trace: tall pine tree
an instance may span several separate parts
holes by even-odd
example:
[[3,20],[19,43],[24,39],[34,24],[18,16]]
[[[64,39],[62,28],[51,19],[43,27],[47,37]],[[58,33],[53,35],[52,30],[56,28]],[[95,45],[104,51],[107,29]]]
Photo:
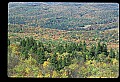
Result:
[[83,48],[84,53],[87,49],[86,48],[86,42],[84,41],[82,45],[83,47]]
[[101,46],[100,41],[98,41],[95,52],[95,55],[101,54],[102,50],[101,51]]
[[115,58],[115,53],[111,47],[110,52],[109,54],[111,58]]
[[101,47],[102,51],[104,54],[104,55],[108,56],[107,47],[107,46],[104,42]]

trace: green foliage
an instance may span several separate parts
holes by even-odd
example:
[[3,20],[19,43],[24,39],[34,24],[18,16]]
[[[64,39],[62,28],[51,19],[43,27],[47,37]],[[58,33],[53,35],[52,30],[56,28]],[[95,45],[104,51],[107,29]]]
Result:
[[105,60],[106,56],[106,55],[102,53],[100,54],[98,54],[97,60],[101,62],[105,62],[106,58]]
[[100,54],[102,50],[102,48],[100,42],[100,40],[97,45],[97,51],[98,53],[96,54]]
[[[95,56],[95,46],[93,44],[92,47],[90,49],[89,54],[91,57]],[[96,53],[98,54],[99,50],[97,48],[96,51],[97,49]]]
[[26,47],[24,46],[26,46],[26,42],[24,38],[23,40],[20,41],[20,46]]
[[109,54],[111,58],[115,58],[115,53],[111,47],[110,52]]
[[18,65],[14,66],[16,67],[14,68],[13,69],[14,74],[9,77],[15,76],[20,77],[34,77],[32,76],[36,77],[39,70],[39,68],[37,66],[37,61],[30,56],[28,57],[30,58],[23,60],[21,60]]
[[37,54],[39,57],[39,63],[42,64],[43,64],[45,60],[46,60],[45,55],[43,48],[41,48],[37,50]]
[[104,55],[108,56],[107,46],[104,42],[101,47],[102,47],[101,50],[102,48],[102,52],[104,52]]
[[119,34],[118,29],[118,16],[119,18],[118,9],[119,9],[118,4],[86,4],[66,3],[61,3],[53,6],[53,2],[38,3],[27,3],[23,4],[19,3],[9,3],[9,8],[8,13],[9,11],[8,22],[8,77],[22,77],[55,78],[114,78],[118,77],[119,73],[119,54],[118,47],[119,42],[118,38]]
[[[38,44],[31,36],[30,38],[26,38],[21,40],[20,42],[20,46],[14,45],[10,45],[9,50],[9,54],[16,53],[20,48],[20,53],[21,55],[15,57],[18,57],[18,60],[14,59],[16,58],[11,57],[13,55],[10,55],[9,58],[9,71],[9,76],[28,77],[42,77],[46,78],[50,77],[65,78],[79,78],[83,77],[87,78],[96,77],[117,77],[118,67],[117,68],[118,62],[118,60],[114,58],[118,58],[117,56],[118,52],[113,51],[113,49],[110,49],[109,55],[108,52],[107,45],[104,43],[102,43],[98,42],[98,43],[93,45],[89,48],[88,49],[84,40],[83,43],[79,42],[80,43],[70,42],[62,42],[62,40],[60,44],[60,42],[44,42],[38,41]],[[11,64],[11,67],[10,64],[10,60],[11,62],[14,60],[11,61],[11,58],[13,59],[18,62]],[[107,73],[106,70],[110,71],[108,72],[114,71],[111,73]],[[101,69],[105,71],[102,74]],[[107,68],[109,67],[110,69],[108,70]],[[108,67],[107,65],[108,63],[109,65]],[[112,66],[111,68],[110,66],[111,64]],[[40,72],[40,70],[42,71],[44,72]],[[40,67],[38,66],[39,64],[40,66]],[[35,69],[34,70],[34,71],[31,70]],[[11,48],[11,53],[10,51]],[[51,51],[54,50],[56,51]],[[98,73],[99,70],[99,75]],[[53,47],[54,45],[54,49]],[[101,54],[98,54],[99,53]],[[30,54],[32,55],[29,55]],[[112,59],[113,58],[115,59]]]
[[[119,16],[118,11],[118,5],[113,3],[114,4],[106,4],[108,5],[100,4],[86,4],[82,5],[82,4],[79,5],[75,3],[72,3],[72,5],[68,3],[57,4],[57,6],[52,6],[47,3],[43,4],[42,3],[38,3],[36,4],[41,4],[43,5],[38,5],[34,6],[34,3],[26,4],[20,4],[18,5],[17,3],[10,3],[9,6],[9,14],[8,23],[12,24],[16,24],[27,25],[35,27],[39,26],[47,28],[55,28],[63,30],[73,30],[71,29],[78,30],[82,30],[85,25],[94,25],[95,28],[96,24],[102,24],[113,23],[117,21],[118,21],[117,18]],[[96,29],[100,30],[104,30],[108,29],[115,28],[118,26],[116,25],[112,25],[108,24],[110,25],[104,26],[103,25],[101,29],[101,25],[98,25],[99,28]],[[20,28],[15,29],[14,33],[15,32],[19,32],[24,31]],[[44,4],[48,4],[49,5],[49,9],[46,5]],[[89,7],[89,9],[86,9],[86,7]],[[60,9],[61,10],[56,10],[56,9]],[[93,9],[97,9],[98,10],[93,10]],[[11,6],[14,5],[15,4],[15,6]],[[92,11],[92,15],[91,13]],[[103,6],[100,6],[101,5]],[[77,21],[79,22],[76,22]]]
[[86,45],[85,40],[82,45],[83,47],[83,51],[84,51],[88,50],[86,49]]

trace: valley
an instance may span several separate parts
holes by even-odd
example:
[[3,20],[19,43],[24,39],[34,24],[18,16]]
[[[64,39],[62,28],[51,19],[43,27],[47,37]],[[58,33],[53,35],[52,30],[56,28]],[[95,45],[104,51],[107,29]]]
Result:
[[37,78],[117,78],[119,75],[119,8],[118,3],[80,3],[74,2],[76,3],[70,2],[10,2],[8,5],[8,65],[7,69],[8,73],[8,77],[15,77],[30,78],[28,77]]

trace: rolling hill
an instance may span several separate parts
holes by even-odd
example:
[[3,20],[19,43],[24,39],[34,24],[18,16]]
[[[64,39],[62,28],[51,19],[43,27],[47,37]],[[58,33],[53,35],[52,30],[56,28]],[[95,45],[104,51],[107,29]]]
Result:
[[[119,12],[119,8],[117,3],[95,3],[97,4],[89,3],[81,3],[59,2],[32,2],[34,3],[30,2],[27,3],[23,2],[18,2],[14,3],[10,2],[8,5],[8,23],[11,24],[18,24],[32,26],[37,27],[39,26],[45,28],[52,28],[64,30],[72,30],[70,29],[79,30],[89,30],[84,28],[83,27],[87,25],[92,25],[92,27],[88,27],[94,29],[94,27],[96,27],[95,29],[101,30],[106,29],[117,28],[118,26],[118,24],[115,24],[116,23],[118,23]],[[110,26],[106,28],[100,25],[102,24]],[[113,26],[109,25],[109,24],[113,23],[114,23],[114,24]],[[97,24],[97,28],[96,26]]]

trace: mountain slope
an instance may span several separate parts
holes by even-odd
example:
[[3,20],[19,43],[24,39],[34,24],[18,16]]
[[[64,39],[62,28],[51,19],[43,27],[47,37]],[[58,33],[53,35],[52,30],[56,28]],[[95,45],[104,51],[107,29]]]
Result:
[[[17,2],[15,3],[9,3],[8,6],[9,6],[8,13],[8,23],[13,24],[23,24],[36,27],[38,26],[46,28],[54,28],[66,30],[74,29],[78,28],[81,29],[85,29],[81,27],[83,27],[87,25],[106,24],[113,23],[117,23],[118,21],[119,13],[119,8],[117,3],[100,4],[90,3],[91,4],[85,3],[80,3],[56,2],[27,2],[29,3],[24,2],[24,3]],[[119,26],[115,26],[116,28]]]

